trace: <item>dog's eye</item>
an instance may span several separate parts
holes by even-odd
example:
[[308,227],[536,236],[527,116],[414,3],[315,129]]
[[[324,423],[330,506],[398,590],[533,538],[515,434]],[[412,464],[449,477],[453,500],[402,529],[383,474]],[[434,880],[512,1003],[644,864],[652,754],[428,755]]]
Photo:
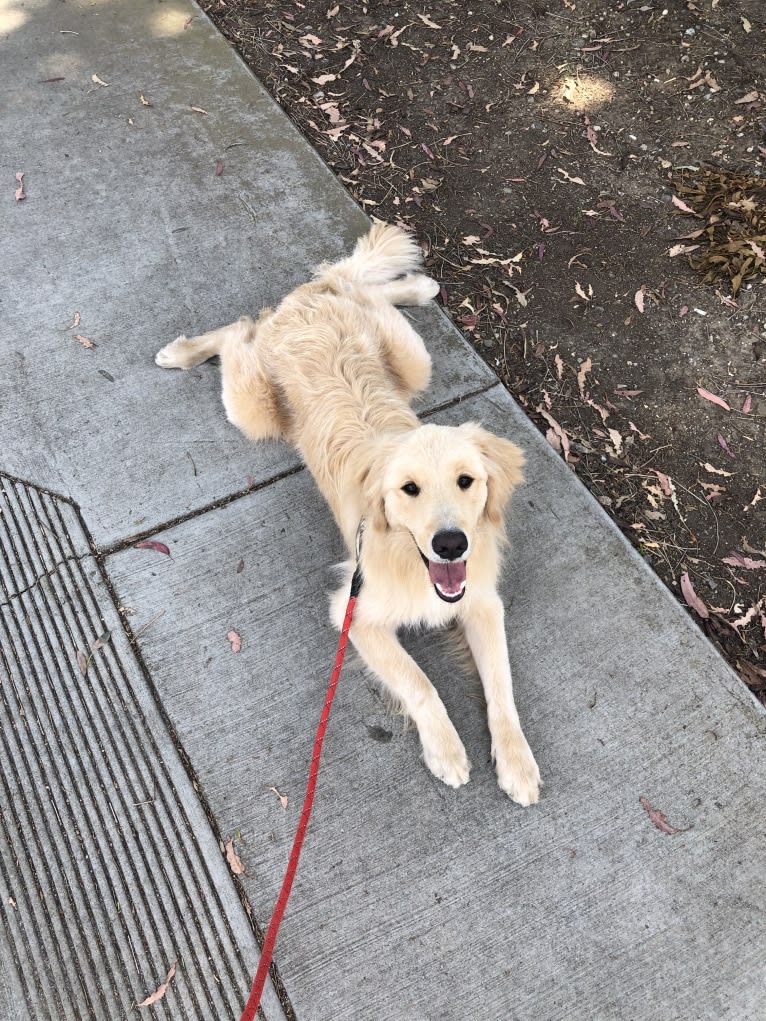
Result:
[[467,490],[472,484],[474,480],[473,478],[467,475],[459,475],[457,482],[458,487],[462,490]]
[[418,496],[420,492],[420,489],[416,483],[412,482],[408,482],[400,488],[408,495],[414,497]]

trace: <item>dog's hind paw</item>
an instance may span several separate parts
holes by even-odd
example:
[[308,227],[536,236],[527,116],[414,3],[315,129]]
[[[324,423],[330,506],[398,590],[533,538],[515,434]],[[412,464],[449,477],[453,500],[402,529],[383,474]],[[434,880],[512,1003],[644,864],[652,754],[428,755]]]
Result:
[[165,368],[188,368],[197,364],[196,354],[193,343],[185,335],[181,335],[158,352],[155,357],[155,363],[159,366]]

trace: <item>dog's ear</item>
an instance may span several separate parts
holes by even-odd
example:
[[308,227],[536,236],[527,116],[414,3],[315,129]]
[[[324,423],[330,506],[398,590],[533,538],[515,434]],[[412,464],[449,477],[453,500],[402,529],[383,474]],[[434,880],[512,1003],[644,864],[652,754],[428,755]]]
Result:
[[467,423],[459,428],[465,430],[480,450],[487,472],[487,488],[488,492],[485,513],[490,523],[497,527],[502,527],[505,509],[514,488],[523,478],[524,455],[518,446],[510,441],[497,436],[475,423]]
[[362,501],[362,514],[369,526],[377,530],[387,530],[389,526],[385,512],[383,480],[390,452],[391,444],[380,440],[370,440],[357,451],[358,475]]

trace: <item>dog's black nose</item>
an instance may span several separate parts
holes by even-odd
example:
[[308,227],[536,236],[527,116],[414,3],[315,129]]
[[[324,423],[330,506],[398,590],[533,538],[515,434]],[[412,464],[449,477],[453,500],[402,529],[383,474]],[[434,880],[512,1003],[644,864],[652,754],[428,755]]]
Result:
[[444,530],[436,533],[433,537],[431,545],[435,554],[445,560],[455,560],[461,557],[465,552],[468,547],[468,539],[462,531],[456,530]]

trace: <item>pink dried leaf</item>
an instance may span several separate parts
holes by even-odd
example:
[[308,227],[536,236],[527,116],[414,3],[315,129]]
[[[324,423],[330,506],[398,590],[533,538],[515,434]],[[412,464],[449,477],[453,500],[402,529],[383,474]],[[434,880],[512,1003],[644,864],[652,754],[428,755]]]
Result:
[[144,540],[135,544],[133,548],[150,550],[170,556],[170,551],[168,546],[161,542],[153,540]]
[[726,411],[730,411],[731,409],[728,403],[720,397],[701,387],[697,387],[697,393],[703,398],[721,407]]
[[757,570],[766,568],[766,560],[747,557],[735,551],[731,551],[730,556],[723,558],[722,562],[728,565],[742,568],[750,570]]
[[97,345],[91,339],[80,334],[74,334],[74,339],[78,341],[81,345],[87,349],[95,349]]
[[680,578],[680,585],[682,593],[687,604],[692,609],[703,619],[709,619],[709,611],[704,603],[695,591],[692,583],[687,572],[684,572]]
[[637,291],[634,296],[634,302],[636,307],[640,313],[644,313],[644,304],[645,286],[641,286],[643,287]]
[[25,199],[26,195],[24,189],[23,179],[25,175],[23,172],[16,172],[15,179],[19,185],[15,191],[15,199],[17,202]]
[[231,645],[232,652],[237,653],[241,651],[241,636],[234,630],[230,630],[227,634],[227,638]]
[[176,966],[177,962],[174,961],[167,974],[165,981],[149,996],[138,1004],[139,1007],[143,1007],[150,1006],[162,999],[165,995],[176,972]]
[[741,411],[744,414],[749,414],[751,410],[752,406],[752,398],[750,394],[747,394],[743,403]]
[[717,436],[717,440],[722,449],[733,459],[736,459],[735,454],[731,450],[728,445],[726,440],[720,432]]
[[658,809],[652,807],[646,798],[642,796],[638,799],[641,805],[647,813],[654,826],[663,833],[670,835],[687,832],[693,827],[680,828],[674,827],[669,823],[665,814]]
[[85,656],[85,655],[81,650],[77,650],[76,654],[76,658],[81,675],[85,677],[87,674],[90,658]]
[[220,161],[216,161],[215,166],[215,176],[219,176],[223,173],[224,167],[223,163]]

